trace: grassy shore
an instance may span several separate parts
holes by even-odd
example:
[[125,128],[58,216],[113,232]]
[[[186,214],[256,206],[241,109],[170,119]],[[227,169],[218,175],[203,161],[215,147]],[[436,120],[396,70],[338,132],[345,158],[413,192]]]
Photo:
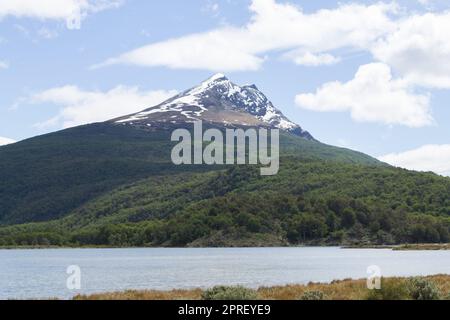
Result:
[[448,244],[407,244],[398,246],[393,248],[393,250],[450,250],[450,243],[446,243]]
[[[369,299],[386,300],[404,300],[424,298],[433,293],[435,299],[441,299],[446,300],[450,298],[450,275],[436,275],[420,278],[403,278],[395,277],[382,279],[382,290],[371,290],[367,289],[366,280],[350,280],[334,281],[328,284],[320,283],[310,283],[306,285],[292,285],[269,287],[262,287],[256,290],[241,288],[232,287],[234,296],[239,290],[238,297],[251,297],[251,299],[274,300],[365,300]],[[143,291],[136,291],[132,290],[121,292],[105,293],[90,295],[86,296],[82,295],[74,297],[75,300],[200,300],[205,299],[205,296],[211,296],[211,290],[194,289],[189,290],[155,291],[151,290]],[[219,297],[229,297],[231,296],[223,295]]]
[[413,250],[417,251],[434,250],[450,250],[450,243],[443,243],[441,244],[413,244],[391,245],[360,245],[344,246],[341,248],[348,249],[389,249],[397,251],[405,251],[409,250],[413,251]]

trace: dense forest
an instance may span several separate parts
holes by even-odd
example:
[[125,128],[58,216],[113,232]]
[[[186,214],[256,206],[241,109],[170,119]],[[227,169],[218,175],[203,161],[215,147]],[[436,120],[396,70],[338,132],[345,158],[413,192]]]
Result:
[[[190,172],[201,172],[215,170],[213,166],[176,166],[172,164],[171,155],[172,144],[170,137],[171,130],[148,131],[99,123],[72,128],[26,140],[12,145],[0,147],[0,225],[47,221],[63,217],[87,202],[121,186],[154,176],[164,176],[169,177],[174,174]],[[301,157],[348,162],[374,164],[376,160],[364,154],[309,141],[289,134],[282,134],[281,141],[282,154],[286,155],[293,154]]]
[[36,245],[75,246],[262,246],[316,244],[386,244],[428,242],[450,242],[450,179],[430,173],[418,173],[391,167],[361,153],[306,140],[284,132],[281,136],[280,171],[276,176],[260,177],[258,166],[174,166],[170,159],[171,145],[169,131],[149,131],[102,123],[73,128],[27,140],[0,148],[0,246],[32,246]]
[[419,173],[386,166],[327,161],[286,156],[282,157],[279,175],[261,178],[257,166],[233,166],[223,170],[200,173],[178,173],[155,176],[122,186],[93,199],[72,211],[69,215],[53,221],[0,227],[0,245],[111,246],[266,246],[312,244],[388,244],[450,241],[450,179],[430,173]]

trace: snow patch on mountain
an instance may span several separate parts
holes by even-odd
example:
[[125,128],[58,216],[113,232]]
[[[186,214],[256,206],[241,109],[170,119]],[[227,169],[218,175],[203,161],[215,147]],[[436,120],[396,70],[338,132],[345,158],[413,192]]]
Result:
[[[152,115],[173,112],[177,113],[184,118],[186,122],[192,122],[198,120],[202,120],[203,114],[211,109],[209,108],[225,107],[230,108],[236,111],[250,114],[258,120],[274,128],[295,132],[295,133],[312,139],[308,132],[304,131],[301,127],[288,119],[279,111],[255,85],[251,85],[239,86],[230,81],[225,75],[218,73],[201,83],[200,85],[183,92],[157,106],[152,107],[138,113],[117,120],[116,123],[126,123],[141,122],[147,120],[151,120]],[[177,117],[171,115],[169,121]],[[226,118],[221,123],[227,124]]]

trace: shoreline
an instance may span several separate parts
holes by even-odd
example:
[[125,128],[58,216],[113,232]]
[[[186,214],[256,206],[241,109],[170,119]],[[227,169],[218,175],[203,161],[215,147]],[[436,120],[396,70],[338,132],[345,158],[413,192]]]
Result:
[[440,250],[450,250],[450,243],[434,244],[428,244],[425,243],[421,244],[409,244],[387,245],[313,245],[282,246],[261,246],[255,247],[251,246],[233,247],[165,247],[143,246],[139,247],[123,246],[95,246],[97,245],[89,246],[17,246],[0,246],[0,250],[42,250],[77,249],[183,249],[226,248],[315,248],[338,247],[342,249],[387,249],[395,251],[417,251]]
[[388,245],[365,245],[347,246],[340,247],[343,249],[389,249],[395,251],[426,251],[431,250],[436,251],[443,250],[450,250],[450,243],[432,244],[428,244],[425,243],[421,244],[410,244]]
[[[71,300],[191,300],[195,301],[202,300],[414,300],[415,295],[413,291],[418,289],[414,289],[414,280],[423,281],[435,290],[436,294],[435,300],[450,300],[450,275],[440,274],[420,277],[390,277],[382,278],[382,285],[381,290],[367,290],[367,279],[355,279],[335,280],[329,283],[292,284],[267,287],[262,286],[257,289],[252,289],[238,286],[226,287],[220,286],[207,289],[196,288],[192,289],[156,290],[131,290],[74,296]],[[218,295],[214,296],[218,291]]]

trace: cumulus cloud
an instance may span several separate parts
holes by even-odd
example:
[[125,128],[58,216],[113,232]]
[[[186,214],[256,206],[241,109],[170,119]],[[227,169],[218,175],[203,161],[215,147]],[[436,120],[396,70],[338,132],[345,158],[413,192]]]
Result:
[[60,127],[66,128],[89,123],[104,121],[131,113],[137,112],[160,103],[176,94],[176,91],[141,91],[138,87],[118,86],[106,92],[81,90],[76,86],[64,86],[47,90],[32,96],[28,101],[34,103],[51,103],[62,107],[59,113],[53,117],[43,122],[36,124],[37,128]]
[[16,142],[15,140],[3,137],[0,137],[0,146],[1,146],[14,143]]
[[119,57],[110,59],[103,63],[92,67],[95,68],[113,64],[129,64],[153,67],[160,66],[164,66],[175,69],[205,69],[215,71],[255,70],[259,69],[264,59],[256,56],[244,50],[233,46],[229,39],[232,38],[234,33],[239,33],[238,29],[228,28],[200,34],[196,34],[184,37],[142,47],[126,53]]
[[436,88],[450,88],[450,32],[450,12],[442,13],[429,13],[422,15],[413,15],[399,22],[395,32],[391,33],[384,38],[378,40],[371,50],[376,59],[388,64],[403,77],[409,81],[421,86]]
[[0,69],[5,69],[9,68],[9,64],[7,62],[3,61],[0,60]]
[[310,66],[329,65],[339,62],[339,58],[332,56],[331,51],[346,48],[371,54],[376,62],[382,62],[390,66],[399,76],[416,85],[435,88],[450,88],[450,32],[450,11],[418,13],[414,14],[401,9],[395,2],[384,3],[380,2],[369,5],[353,3],[341,4],[332,9],[323,9],[310,13],[305,13],[301,8],[289,3],[281,3],[274,0],[252,0],[249,8],[251,15],[249,22],[242,26],[228,26],[150,44],[109,59],[95,66],[96,67],[114,64],[127,64],[152,67],[161,66],[177,69],[203,69],[215,71],[239,71],[260,69],[269,53],[278,52],[296,64]]
[[[395,2],[366,4],[351,3],[339,4],[334,8],[309,13],[290,3],[272,0],[252,0],[249,9],[251,14],[248,22],[241,26],[229,25],[202,32],[149,44],[110,58],[91,67],[95,68],[117,64],[122,64],[152,67],[162,66],[174,69],[199,69],[215,71],[258,71],[271,54],[278,54],[298,65],[307,66],[334,65],[341,60],[332,54],[340,49],[369,53],[377,63],[362,67],[353,80],[347,83],[340,82],[325,84],[314,94],[303,94],[296,97],[299,105],[313,110],[326,111],[349,111],[354,119],[360,121],[407,125],[411,127],[420,127],[432,123],[429,107],[429,95],[416,93],[421,88],[433,88],[450,89],[450,32],[450,11],[438,12],[416,13],[401,9]],[[66,12],[80,11],[82,17],[88,13],[119,5],[122,1],[92,0],[44,0],[39,2],[39,8],[33,0],[0,1],[0,15],[31,16],[43,18],[66,19],[71,16]],[[209,1],[213,10],[218,9],[214,1]],[[54,2],[59,4],[50,7],[45,4]],[[370,88],[372,74],[374,87]],[[319,101],[327,104],[319,107]],[[364,88],[362,92],[356,90],[360,87]]]
[[450,144],[445,144],[443,145],[426,145],[413,150],[410,150],[405,152],[389,154],[379,157],[380,160],[395,166],[418,171],[431,171],[441,175],[450,176]]
[[68,28],[72,29],[76,29],[80,28],[81,22],[88,14],[94,13],[111,8],[120,6],[123,2],[123,0],[38,0],[0,0],[0,19],[7,16],[34,18],[45,20],[62,20],[66,22]]
[[361,66],[352,80],[344,83],[336,81],[327,83],[322,86],[314,93],[300,94],[296,96],[296,104],[303,108],[320,112],[331,111],[349,112],[354,120],[360,122],[379,122],[392,125],[399,124],[411,127],[419,127],[431,124],[433,120],[430,109],[430,101],[428,96],[415,93],[409,88],[409,84],[401,79],[393,79],[389,66],[381,63],[373,63]]
[[[152,67],[157,66],[163,66],[180,69],[198,69],[231,71],[256,70],[260,68],[265,59],[266,54],[274,50],[288,51],[297,50],[310,53],[302,60],[311,60],[315,58],[315,64],[331,58],[326,51],[344,47],[367,48],[382,35],[391,30],[395,30],[395,24],[389,17],[389,13],[394,13],[397,9],[396,5],[380,3],[370,5],[350,4],[340,5],[335,9],[325,9],[309,14],[305,13],[299,8],[291,4],[279,3],[273,0],[253,0],[250,6],[252,15],[249,23],[242,27],[230,26],[155,43],[144,46],[110,59],[95,67],[114,64],[129,64]],[[300,57],[294,56],[294,61]]]

